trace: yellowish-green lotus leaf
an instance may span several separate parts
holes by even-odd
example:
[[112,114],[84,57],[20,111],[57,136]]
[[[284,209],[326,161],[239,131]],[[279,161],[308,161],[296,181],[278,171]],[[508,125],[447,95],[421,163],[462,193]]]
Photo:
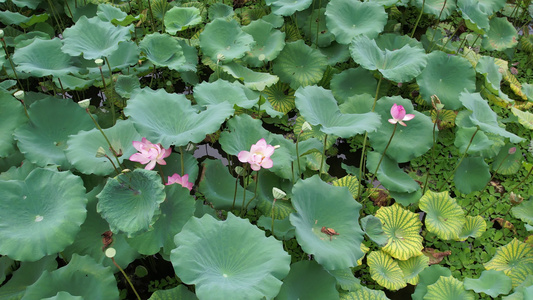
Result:
[[482,216],[478,216],[466,216],[465,222],[463,227],[459,235],[459,241],[463,241],[470,237],[476,238],[481,236],[486,230],[486,223]]
[[388,207],[382,207],[376,212],[376,216],[382,221],[384,233],[388,235],[389,242],[381,249],[393,257],[402,260],[406,260],[412,257],[417,256],[422,254],[421,250],[423,249],[422,241],[423,239],[419,233],[422,225],[418,215],[403,208],[398,203]]
[[367,257],[367,262],[370,268],[370,272],[371,276],[377,283],[386,288],[390,290],[399,290],[407,285],[405,280],[404,275],[397,262],[390,256],[386,253],[382,251],[372,251]]
[[350,292],[342,293],[340,295],[340,300],[363,300],[361,299],[368,300],[388,300],[388,299],[383,291],[369,289],[369,288],[363,286],[362,288],[354,292]]
[[425,269],[428,265],[429,261],[429,257],[425,255],[421,255],[419,256],[413,257],[407,260],[403,261],[398,261],[398,265],[402,271],[406,282],[413,285],[417,285],[419,281],[419,273]]
[[512,280],[513,287],[518,286],[528,275],[533,274],[533,249],[530,245],[520,241],[516,238],[507,244],[498,248],[493,258],[483,266],[488,270],[493,270],[504,271]]
[[465,222],[464,212],[455,199],[450,197],[448,191],[437,193],[428,190],[420,200],[419,205],[421,210],[427,213],[426,217],[425,224],[429,232],[436,234],[440,238],[445,240],[458,239]]

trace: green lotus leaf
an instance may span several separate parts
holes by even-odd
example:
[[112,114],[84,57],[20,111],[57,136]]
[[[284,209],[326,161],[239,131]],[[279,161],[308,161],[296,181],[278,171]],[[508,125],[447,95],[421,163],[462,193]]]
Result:
[[383,226],[379,218],[369,215],[361,219],[361,224],[363,231],[367,234],[369,238],[381,247],[385,246],[388,242],[388,237],[383,230]]
[[328,65],[330,66],[334,66],[338,63],[344,62],[346,61],[350,58],[350,54],[348,45],[340,44],[334,41],[327,47],[322,48],[318,48],[322,54],[326,56]]
[[302,27],[303,32],[307,38],[320,47],[327,47],[335,40],[335,36],[329,31],[326,25],[326,19],[325,14],[326,10],[324,7],[319,9],[314,9],[310,15],[306,18],[305,22]]
[[115,19],[116,20],[121,21],[125,19],[125,18],[129,15],[118,8],[110,4],[101,3],[103,4],[99,4],[97,10],[96,14],[100,20],[107,22],[110,22]]
[[195,294],[188,290],[188,288],[184,285],[178,285],[177,287],[165,290],[158,290],[154,292],[148,300],[167,300],[171,299],[180,300],[196,300],[198,299]]
[[464,106],[472,112],[469,116],[469,120],[483,131],[496,134],[505,137],[509,138],[512,143],[519,143],[525,139],[507,131],[498,125],[498,115],[491,109],[486,100],[483,99],[479,93],[462,92],[459,96],[459,99]]
[[398,203],[405,207],[409,206],[409,205],[418,203],[419,200],[422,196],[422,191],[423,190],[419,189],[418,190],[412,193],[406,193],[391,191],[389,191],[389,195]]
[[522,111],[514,107],[511,107],[511,110],[514,115],[518,117],[518,119],[519,123],[528,129],[532,130],[533,128],[533,114],[529,112],[525,111]]
[[462,193],[468,194],[474,191],[480,191],[484,188],[491,178],[490,169],[488,165],[482,157],[466,157],[457,168],[454,177],[454,182],[458,190]]
[[171,250],[175,248],[173,237],[180,232],[184,224],[193,216],[195,208],[195,202],[188,189],[178,184],[174,184],[165,187],[166,199],[160,206],[161,211],[161,215],[153,225],[154,229],[127,240],[130,245],[140,253],[144,255],[153,255],[157,253],[163,248],[163,254],[170,255]]
[[[183,79],[185,80],[185,77],[188,72],[195,72],[197,71],[198,58],[198,54],[197,49],[193,46],[189,45],[186,40],[178,40],[178,42],[182,49],[185,57],[185,64],[182,65],[180,70],[182,78]],[[193,74],[196,75],[195,73]]]
[[297,11],[302,11],[306,9],[311,5],[313,1],[311,0],[265,0],[265,3],[269,6],[271,6],[272,14],[283,16],[289,16],[293,15]]
[[118,299],[119,293],[114,275],[110,267],[104,267],[89,256],[80,256],[75,254],[67,266],[61,268],[50,272],[44,272],[36,282],[27,288],[24,298],[29,300],[38,299],[42,299],[55,296],[59,292],[63,291],[73,295],[77,295],[83,297],[80,299]]
[[199,113],[191,106],[191,102],[182,94],[170,94],[162,89],[155,91],[146,88],[134,95],[128,101],[128,105],[124,110],[125,114],[131,118],[135,126],[140,133],[153,143],[160,143],[166,148],[171,145],[180,146],[185,146],[190,142],[197,143],[203,140],[206,134],[210,134],[218,130],[220,126],[234,111],[232,107],[229,103],[223,103],[211,106],[207,109]]
[[387,20],[387,14],[383,6],[377,3],[371,2],[364,2],[344,0],[332,0],[327,5],[325,14],[326,16],[327,27],[335,36],[337,42],[341,44],[349,44],[355,36],[365,36],[371,39],[376,37],[383,30]]
[[463,106],[459,100],[459,94],[465,90],[472,93],[475,89],[475,72],[470,63],[465,59],[459,56],[452,56],[440,51],[434,51],[428,55],[428,62],[426,67],[416,79],[417,83],[420,87],[420,93],[422,97],[429,104],[431,104],[431,95],[437,95],[446,109],[457,110]]
[[522,90],[523,92],[526,96],[529,101],[533,101],[533,84],[523,83],[522,86]]
[[[492,163],[492,169],[499,174],[508,175],[514,174],[518,172],[521,168],[523,159],[523,155],[521,150],[515,146],[511,144],[501,147],[500,151]],[[515,150],[514,154],[509,154],[510,148],[514,148]]]
[[22,104],[8,93],[0,91],[0,128],[3,128],[0,131],[0,157],[7,157],[15,152],[15,142],[13,138],[13,132],[27,121]]
[[[126,41],[120,43],[117,50],[113,51],[108,57],[107,61],[105,63],[109,62],[110,67],[114,71],[123,71],[123,73],[127,73],[130,71],[122,69],[127,69],[137,64],[139,60],[140,54],[140,50],[136,43],[132,41]],[[89,74],[86,77],[86,79],[92,79],[96,80],[101,81],[101,74],[99,66],[93,61],[86,61],[82,64],[89,70]],[[109,69],[107,65],[102,67],[102,72],[107,79],[109,76]],[[151,64],[145,63],[143,67],[147,70]],[[139,68],[134,68],[135,72],[140,72]]]
[[489,22],[490,29],[486,32],[486,36],[484,36],[482,41],[482,45],[485,50],[492,50],[503,51],[503,50],[515,47],[518,43],[518,35],[517,31],[511,23],[505,18],[500,18],[494,17]]
[[398,261],[398,265],[400,269],[401,269],[403,273],[403,277],[408,284],[417,285],[419,281],[419,273],[423,271],[424,269],[428,267],[429,257],[422,255],[411,257],[410,259],[403,261]]
[[468,149],[467,154],[481,154],[489,149],[494,145],[494,141],[490,140],[484,132],[478,130],[474,127],[458,127],[455,138],[454,144],[459,150],[459,152],[464,153]]
[[420,200],[419,202],[419,206],[422,211],[427,213],[425,223],[428,231],[434,233],[440,238],[444,240],[458,239],[459,235],[465,223],[464,211],[462,209],[457,203],[455,199],[449,196],[448,191],[437,193],[428,190]]
[[[181,149],[184,150],[183,159],[184,170],[183,174],[189,174],[189,182],[195,183],[198,177],[199,169],[198,162],[193,153],[185,151],[185,149]],[[182,158],[178,147],[178,152],[173,152],[169,157],[165,158],[166,165],[161,165],[161,169],[167,178],[175,173],[181,173]]]
[[533,274],[533,248],[528,244],[521,242],[515,238],[506,245],[499,247],[491,260],[484,264],[485,269],[490,270],[502,271],[512,279],[512,286],[515,287],[519,285],[527,276]]
[[266,88],[262,91],[264,96],[269,102],[275,110],[286,114],[295,108],[295,97],[294,95],[295,91],[289,88],[289,85],[278,81],[277,83]]
[[112,232],[124,232],[128,237],[132,237],[146,231],[148,231],[158,218],[161,212],[159,206],[165,199],[164,187],[157,172],[143,169],[135,169],[133,172],[125,173],[113,178],[109,178],[103,190],[97,196],[99,199],[97,210],[108,223]]
[[390,109],[395,103],[403,106],[407,113],[415,115],[415,118],[407,122],[405,127],[400,125],[397,126],[395,134],[387,150],[386,155],[399,163],[407,162],[426,153],[433,145],[432,131],[433,125],[431,118],[415,110],[410,100],[398,96],[384,97],[378,100],[374,111],[381,116],[381,125],[377,131],[369,132],[369,138],[375,150],[379,152],[383,152],[389,141],[395,126],[386,121],[391,118]]
[[95,80],[93,79],[88,79],[88,80],[74,76],[70,75],[63,75],[65,76],[55,77],[51,80],[54,82],[55,86],[61,88],[59,87],[63,86],[64,90],[75,90],[79,91],[87,89],[95,84]]
[[402,208],[398,203],[388,207],[382,207],[376,212],[375,216],[380,219],[383,225],[383,229],[388,238],[388,244],[381,249],[393,257],[402,260],[406,260],[412,257],[420,255],[423,248],[422,243],[423,238],[419,233],[422,225],[418,215]]
[[132,94],[136,93],[137,92],[133,90],[140,89],[140,83],[137,76],[133,75],[119,75],[114,85],[115,89],[115,90],[121,97],[129,99],[129,97],[130,99]]
[[333,270],[327,270],[327,272],[335,278],[337,282],[337,285],[341,287],[343,290],[350,291],[355,291],[361,288],[362,288],[362,286],[359,279],[355,277],[350,267],[345,269]]
[[306,45],[303,40],[297,40],[299,41],[287,43],[279,55],[274,61],[273,70],[274,74],[278,75],[281,80],[282,81],[290,84],[291,88],[295,90],[302,86],[317,84],[322,78],[327,66],[327,59],[321,52]]
[[[385,48],[386,44],[380,47],[380,43],[364,35],[359,35],[351,40],[350,47],[350,52],[353,60],[368,70],[377,70],[387,79],[397,82],[407,82],[418,76],[425,68],[428,60],[424,50],[417,46],[412,46],[407,44],[398,49],[391,49]],[[372,2],[365,2],[367,4]]]
[[86,210],[85,206],[87,202],[82,180],[78,177],[69,172],[59,172],[40,168],[34,170],[23,180],[0,181],[0,238],[2,242],[0,246],[0,253],[21,261],[36,261],[47,255],[59,252],[72,243],[86,217]]
[[200,15],[200,10],[195,7],[173,7],[165,13],[164,18],[165,31],[170,34],[175,35],[178,31],[182,31],[198,24],[202,23],[202,18]]
[[194,87],[194,96],[197,104],[207,106],[219,104],[225,102],[229,102],[232,106],[236,105],[240,107],[249,109],[255,105],[259,99],[259,97],[250,98],[247,96],[253,94],[247,88],[238,82],[231,83],[225,80],[220,79],[214,82],[204,82],[199,84]]
[[445,1],[439,0],[416,0],[414,3],[417,8],[422,9],[423,6],[424,13],[433,15],[437,17],[441,20],[447,19],[456,9],[456,0],[449,0]]
[[484,270],[478,279],[464,278],[464,287],[468,290],[473,290],[477,293],[484,293],[494,298],[498,296],[507,294],[511,291],[512,287],[512,280],[502,271],[488,270]]
[[351,292],[343,293],[340,294],[340,300],[387,300],[389,299],[383,291],[377,290],[373,290],[363,286],[363,287],[359,289],[356,291]]
[[[101,132],[97,129],[93,129],[89,131],[82,131],[77,134],[70,136],[67,142],[68,147],[65,151],[68,159],[75,168],[82,173],[87,174],[108,175],[115,170],[113,164],[108,160],[111,159],[116,164],[113,153],[109,148],[109,145]],[[122,153],[122,156],[117,159],[121,162],[138,151],[132,146],[132,141],[140,141],[142,137],[136,131],[131,121],[127,120],[125,121],[119,120],[113,127],[105,129],[103,131],[116,153]],[[100,147],[104,149],[106,154],[109,158],[95,156]]]
[[413,300],[422,300],[425,295],[426,295],[427,291],[427,286],[433,284],[441,277],[451,277],[451,272],[449,268],[438,265],[431,265],[419,273],[419,283],[417,284],[415,292],[411,295]]
[[475,67],[476,71],[481,74],[485,77],[485,85],[493,94],[499,95],[502,93],[500,89],[500,83],[503,77],[499,71],[499,67],[500,66],[496,65],[495,58],[488,56],[482,56],[478,61]]
[[377,85],[376,80],[368,70],[359,67],[355,68],[347,69],[338,74],[333,75],[330,85],[333,94],[339,103],[340,104],[344,103],[352,96],[363,94],[375,94]]
[[[420,185],[399,167],[395,161],[386,156],[385,156],[381,162],[376,174],[378,179],[385,188],[392,191],[403,193],[412,193],[420,189]],[[382,154],[375,152],[369,152],[367,156],[367,168],[373,172],[378,168],[378,164],[381,159]]]
[[370,112],[362,114],[342,114],[339,109],[331,91],[325,89],[317,86],[300,87],[295,94],[295,103],[301,114],[311,125],[321,126],[321,131],[327,134],[333,134],[345,138],[351,137],[355,135],[367,132],[375,131],[380,124],[380,118],[376,113]]
[[[304,131],[301,135],[300,133],[302,130],[302,126],[306,120],[302,116],[298,116],[295,122],[294,126],[293,131],[296,135],[300,134],[300,140],[300,141],[304,141],[313,138],[317,140],[322,141],[321,144],[323,144],[323,142],[326,138],[326,149],[330,148],[336,141],[337,137],[333,135],[327,135],[320,130],[322,126],[315,126],[311,125],[312,130],[308,131]],[[323,145],[318,151],[322,151]]]
[[83,109],[74,102],[55,98],[46,98],[31,105],[28,110],[29,118],[32,121],[17,128],[14,133],[15,140],[18,140],[18,147],[28,160],[40,166],[45,166],[48,164],[55,164],[61,166],[62,169],[68,169],[70,165],[64,152],[67,147],[67,140],[69,135],[76,134],[82,130],[89,130],[95,127],[91,119]]
[[[43,272],[50,272],[58,268],[56,259],[57,255],[49,255],[51,256],[46,256],[35,262],[21,262],[20,267],[13,272],[10,279],[6,282],[4,282],[0,288],[0,299],[22,299],[26,291],[26,288],[39,279]],[[8,258],[7,256],[3,256],[3,258]]]
[[457,7],[463,18],[468,29],[473,31],[478,34],[485,34],[486,31],[489,30],[489,18],[492,12],[484,7],[485,3],[489,4],[498,2],[500,1],[487,1],[465,0],[459,0],[457,3]]
[[[347,188],[334,187],[325,183],[316,175],[305,180],[299,181],[294,185],[292,203],[297,212],[290,215],[290,221],[296,228],[296,239],[306,253],[313,254],[316,261],[322,265],[325,269],[332,270],[356,266],[357,260],[363,256],[360,246],[363,239],[363,233],[360,228],[357,219],[361,205],[354,201]],[[336,199],[335,205],[329,205],[322,199],[332,199]],[[323,227],[327,230],[331,230],[339,235],[331,235],[324,233]]]
[[424,295],[424,300],[472,300],[477,299],[471,291],[466,291],[463,282],[460,281],[452,277],[447,277],[441,276],[436,282],[432,284],[427,286],[427,292],[425,296]]
[[174,240],[178,248],[172,250],[170,258],[177,276],[187,284],[195,284],[196,293],[199,299],[261,299],[265,297],[269,299],[277,295],[282,284],[281,280],[289,273],[290,256],[283,249],[281,242],[272,237],[265,238],[263,231],[250,224],[248,220],[240,219],[229,212],[226,221],[218,221],[209,215],[205,215],[200,219],[193,217],[186,223],[181,232],[176,235]]
[[248,50],[249,52],[254,43],[253,37],[242,30],[236,20],[227,20],[219,18],[214,20],[206,25],[199,37],[201,50],[214,61],[219,61],[223,63],[232,61],[234,59],[243,57]]
[[253,90],[262,91],[267,87],[271,86],[278,82],[279,78],[276,76],[268,73],[256,72],[243,66],[240,64],[233,62],[231,62],[221,66],[222,70],[229,74],[233,77],[237,79],[242,80],[245,86]]
[[[227,169],[220,160],[205,160],[203,164],[203,172],[202,177],[200,180],[199,190],[205,197],[208,202],[212,203],[215,209],[231,210],[233,208],[243,208],[243,193],[245,198],[245,205],[254,198],[254,192],[248,191],[244,195],[244,189],[239,183],[235,189],[237,179],[230,175]],[[252,209],[255,205],[255,201],[250,203],[249,208]]]
[[335,287],[336,283],[335,278],[331,275],[320,265],[316,262],[303,260],[295,263],[291,265],[291,269],[283,284],[279,293],[275,298],[281,300],[296,299],[338,299],[339,295]]
[[43,1],[41,0],[13,0],[12,3],[19,7],[27,7],[31,9],[36,9],[38,5]]
[[229,19],[235,15],[235,13],[232,7],[228,5],[221,3],[215,3],[211,5],[210,5],[208,9],[208,16],[209,20],[213,20],[217,18],[224,18]]
[[172,70],[183,71],[183,66],[186,61],[182,48],[177,40],[167,34],[161,34],[156,32],[145,36],[139,45],[140,49],[146,56],[150,62],[157,66],[167,67]]
[[247,64],[253,67],[262,67],[268,62],[274,60],[282,50],[285,45],[285,33],[278,30],[275,30],[273,25],[263,20],[257,20],[252,22],[248,25],[243,27],[243,31],[249,34],[253,37],[255,44],[243,59]]
[[515,217],[520,219],[524,222],[530,225],[533,225],[533,200],[527,200],[522,202],[518,205],[511,208],[512,213]]
[[466,216],[465,223],[459,235],[459,241],[463,241],[467,239],[469,237],[477,238],[482,236],[482,235],[486,230],[486,223],[482,216],[477,216],[474,217],[470,216]]
[[81,16],[75,25],[64,30],[63,35],[63,42],[62,51],[72,56],[76,56],[83,55],[84,59],[93,60],[98,59],[103,57],[107,57],[117,50],[119,43],[130,39],[130,31],[133,31],[133,25],[126,27],[119,26],[117,27],[109,23],[96,18],[87,19],[87,17]]
[[[115,273],[119,271],[111,260],[107,257],[102,249],[104,245],[103,243],[102,234],[110,230],[109,225],[96,210],[98,200],[96,196],[103,189],[103,185],[99,185],[91,190],[87,195],[88,200],[87,209],[87,217],[85,221],[82,225],[73,243],[62,251],[62,255],[68,261],[72,260],[73,255],[89,255],[98,263],[104,266],[112,268]],[[112,237],[113,243],[109,246],[114,248],[119,255],[115,256],[115,262],[124,269],[132,262],[139,257],[139,253],[134,249],[130,247],[126,241],[125,235],[120,233],[113,233]]]
[[16,50],[13,56],[13,62],[18,65],[16,70],[28,73],[35,77],[54,76],[65,76],[71,73],[76,73],[80,70],[71,64],[71,56],[62,52],[61,49],[62,43],[60,39],[56,38],[51,40],[35,39],[29,44]]
[[0,22],[1,22],[7,25],[13,25],[13,24],[21,26],[23,28],[27,28],[37,23],[45,22],[48,19],[49,15],[45,13],[40,15],[33,15],[29,17],[19,13],[5,10],[1,10],[0,13]]
[[399,267],[397,262],[390,256],[386,253],[382,251],[372,251],[367,257],[367,262],[369,266],[370,270],[371,277],[380,285],[390,290],[399,290],[407,285],[402,271]]

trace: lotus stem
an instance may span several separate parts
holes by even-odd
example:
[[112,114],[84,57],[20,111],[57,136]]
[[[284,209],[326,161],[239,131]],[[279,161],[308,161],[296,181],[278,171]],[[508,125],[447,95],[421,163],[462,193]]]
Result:
[[124,271],[116,262],[114,258],[115,257],[111,257],[111,259],[114,265],[118,268],[125,278],[133,291],[135,294],[138,300],[141,300],[141,298],[135,288],[127,275]]
[[432,136],[433,142],[431,149],[431,160],[432,164],[428,170],[424,184],[422,195],[424,195],[427,189],[429,179],[430,175],[430,171],[434,169],[435,163],[435,153],[434,155],[436,140],[435,135],[437,123],[439,119],[439,114],[440,110],[436,108],[436,118],[435,122],[433,126]]
[[[0,39],[2,43],[2,46],[6,54],[7,58],[10,63],[14,75],[21,90],[25,89],[24,88],[20,81],[16,72],[15,66],[8,51],[7,46],[5,42],[3,35]],[[3,29],[2,31],[2,36],[3,34]],[[7,74],[7,71],[6,72]]]
[[456,29],[446,42],[442,47],[442,50],[444,50],[448,43],[455,35],[458,31],[461,26],[459,26],[463,23],[461,22],[457,27]]
[[[365,161],[365,155],[366,145],[368,137],[368,132],[365,132],[365,136],[364,137],[362,151],[359,166],[359,174],[358,178],[359,182],[357,199],[360,199],[361,195],[362,187],[361,180],[362,182],[362,171]],[[383,77],[383,76],[380,72],[380,77],[377,86],[373,105],[371,111],[374,112],[379,93],[379,92]]]
[[110,157],[106,154],[103,156],[105,157],[109,160],[112,165],[114,169],[118,176],[119,174],[120,176],[120,171],[119,171],[114,163]]
[[244,211],[246,212],[249,205],[256,197],[257,195],[257,190],[259,179],[259,171],[257,171],[256,182],[255,188],[254,191],[254,195],[248,202],[245,207]]
[[64,30],[64,25],[61,19],[62,18],[58,18],[57,13],[53,4],[51,0],[48,0],[48,4],[49,4],[52,15],[53,16],[56,23],[61,32],[65,31]]
[[441,9],[439,15],[437,19],[437,24],[440,19],[442,15],[442,13],[445,7],[446,7],[447,1],[448,0],[445,0]]
[[272,204],[271,213],[271,230],[273,237],[274,235],[274,207],[277,199],[275,197]]
[[[423,12],[425,5],[425,0],[423,0],[422,7],[419,15],[417,19],[414,27],[411,34],[411,38],[413,38],[418,25],[421,18],[423,14]],[[442,13],[442,10],[441,11]]]
[[370,183],[371,184],[372,184],[375,178],[381,164],[386,154],[386,152],[395,134],[397,128],[397,124],[399,123],[395,123],[394,126],[393,131],[389,140],[386,146],[375,170],[371,178]]
[[62,92],[63,99],[67,98],[66,97],[64,87],[63,87],[61,79],[59,77],[57,78]]
[[70,14],[70,18],[73,18],[73,14],[68,3],[68,1],[65,1],[65,6],[66,4],[67,10],[68,10]]
[[326,159],[326,153],[327,139],[328,135],[326,134],[324,138],[323,147],[323,154],[322,152],[323,158],[322,156],[319,170],[319,174],[323,174],[322,173],[323,164]]
[[182,146],[179,147],[180,152],[180,156],[181,170],[181,176],[185,175],[184,174],[184,151]]
[[105,139],[108,145],[110,150],[114,156],[119,166],[122,168],[120,161],[119,161],[117,152],[115,150],[107,137],[98,123],[94,118],[91,113],[90,113],[88,108],[86,108],[86,111],[90,117],[97,128],[103,136]]
[[243,173],[243,197],[241,209],[241,215],[243,214],[243,210],[245,205],[245,201],[247,182],[247,178],[246,173],[247,169],[247,165],[246,164]]
[[451,174],[448,178],[448,179],[444,181],[438,189],[438,191],[440,191],[444,185],[445,184],[446,184],[452,179],[453,179],[455,172],[462,162],[466,156],[469,149],[472,143],[475,136],[479,130],[479,127],[477,127],[476,130],[472,136],[462,156],[459,161],[456,165],[454,169],[452,170]]
[[238,183],[240,175],[238,173],[235,181],[235,182],[234,198],[233,199],[232,210],[234,210],[236,200],[237,192]]
[[[298,177],[300,177],[300,171],[301,169],[299,157],[299,141],[300,137],[303,132],[303,128],[297,136],[296,139],[296,146],[297,164],[297,168]],[[295,183],[295,181],[293,177],[293,183]],[[294,177],[294,172],[293,171],[293,175]]]
[[114,125],[116,121],[115,114],[115,107],[114,102],[111,96],[114,90],[114,85],[112,75],[112,69],[110,65],[109,61],[107,57],[104,57],[106,64],[107,64],[110,75],[110,94],[108,98],[108,99],[111,103],[112,120],[112,124]]
[[159,172],[163,182],[164,185],[166,180],[165,179],[164,172],[160,164],[157,164],[159,169]]
[[150,15],[152,31],[155,32],[155,22],[152,10],[151,4],[151,0],[146,1],[148,2],[148,6]]

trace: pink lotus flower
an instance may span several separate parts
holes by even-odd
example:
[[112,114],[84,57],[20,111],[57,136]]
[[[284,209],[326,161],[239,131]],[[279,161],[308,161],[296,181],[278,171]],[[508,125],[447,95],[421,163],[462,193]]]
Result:
[[133,141],[132,143],[135,149],[141,153],[136,153],[130,156],[129,160],[138,162],[142,164],[147,164],[144,169],[151,170],[154,168],[156,163],[158,163],[161,165],[166,165],[164,158],[168,157],[171,153],[171,148],[166,149],[161,146],[161,144],[153,144],[146,139],[147,138],[142,138],[141,142],[137,141]]
[[273,167],[273,162],[270,157],[274,153],[275,147],[271,145],[267,144],[264,138],[261,138],[257,143],[252,145],[250,151],[243,151],[239,152],[238,157],[239,161],[244,163],[248,162],[251,166],[251,169],[255,171],[259,171],[262,167],[267,169]]
[[176,173],[174,175],[170,176],[168,176],[168,181],[165,185],[169,185],[177,183],[191,191],[193,187],[193,183],[192,183],[188,181],[189,177],[188,173],[182,176],[181,176]]
[[406,126],[406,124],[402,121],[408,121],[414,118],[416,116],[413,114],[406,114],[406,112],[403,106],[402,105],[398,105],[395,103],[392,107],[390,112],[391,112],[392,119],[388,119],[389,123],[394,124],[398,123],[402,125],[402,126]]

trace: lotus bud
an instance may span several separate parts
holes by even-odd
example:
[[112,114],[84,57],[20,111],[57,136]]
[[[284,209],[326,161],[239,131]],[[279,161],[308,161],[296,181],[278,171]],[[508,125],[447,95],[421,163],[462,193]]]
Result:
[[276,145],[272,147],[274,147],[274,149],[277,149],[281,147],[280,145]]
[[196,146],[192,143],[188,143],[185,149],[185,151],[190,152],[194,150],[195,150]]
[[123,173],[128,173],[132,171],[129,169],[124,169],[120,172]]
[[244,168],[240,166],[236,166],[238,167],[235,167],[235,173],[239,175],[239,176],[243,176],[244,174]]
[[172,82],[169,80],[167,80],[166,83],[167,86],[172,86]]
[[90,99],[86,99],[79,101],[78,104],[81,108],[85,109],[89,108],[90,103]]
[[264,61],[266,58],[267,57],[263,54],[261,54],[258,56],[258,60],[260,61]]
[[285,197],[286,195],[286,193],[282,190],[278,188],[274,187],[273,186],[272,193],[274,198],[277,199],[281,199]]
[[305,121],[302,126],[302,131],[312,131],[312,128],[310,124],[306,121]]
[[96,65],[100,67],[101,66],[104,64],[104,60],[102,59],[97,59],[94,61]]
[[1,28],[0,30],[0,38],[1,40],[4,36],[4,32]]
[[443,105],[438,97],[439,96],[433,95],[432,94],[431,99],[432,105],[435,110],[439,111],[443,109],[444,105]]
[[116,254],[116,250],[114,248],[110,247],[105,250],[105,253],[106,257],[110,258],[114,258]]
[[103,147],[99,147],[97,150],[96,155],[94,155],[98,158],[107,156],[106,155],[106,153],[104,148]]
[[508,150],[508,154],[511,155],[515,153],[517,149],[515,148],[517,147],[512,147]]
[[510,201],[513,205],[517,205],[521,203],[523,201],[523,197],[521,195],[517,195],[513,192],[511,192],[509,196]]
[[14,97],[19,100],[22,101],[24,100],[25,95],[24,91],[20,90],[19,90],[13,94]]

